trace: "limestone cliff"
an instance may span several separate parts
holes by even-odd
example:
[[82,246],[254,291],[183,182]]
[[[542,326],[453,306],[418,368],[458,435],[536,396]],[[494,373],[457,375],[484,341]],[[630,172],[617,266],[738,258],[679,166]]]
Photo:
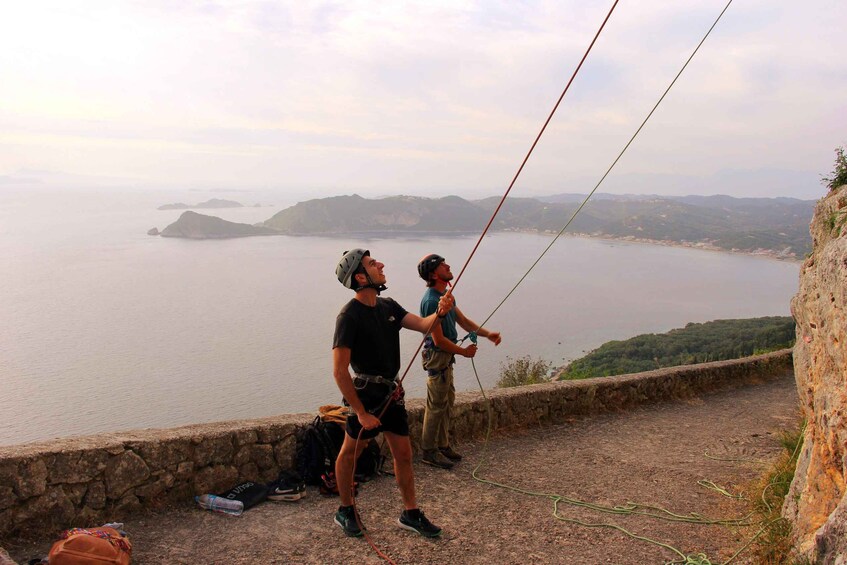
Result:
[[814,250],[801,268],[799,289],[791,304],[792,313],[796,321],[796,344],[794,350],[795,377],[803,411],[807,420],[802,451],[799,457],[796,474],[783,509],[783,516],[792,521],[797,546],[803,553],[822,563],[847,563],[847,497],[844,492],[847,475],[847,311],[847,184],[831,192],[817,204],[811,226]]

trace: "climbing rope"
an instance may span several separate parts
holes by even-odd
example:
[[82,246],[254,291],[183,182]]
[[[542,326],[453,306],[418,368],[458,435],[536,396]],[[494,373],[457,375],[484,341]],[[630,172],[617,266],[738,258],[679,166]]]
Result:
[[[448,294],[452,293],[492,224],[530,157],[537,144],[585,61],[617,5],[620,0],[614,0],[613,4],[597,31],[543,125],[504,194],[455,280]],[[402,384],[423,346],[425,341],[425,336],[419,344],[404,372],[398,380],[398,390],[402,390]],[[389,557],[380,551],[365,532],[366,538],[371,546],[382,558],[390,563],[395,564]],[[355,489],[353,489],[353,503],[356,519],[360,528],[365,531],[357,507],[355,495]],[[354,448],[354,454],[358,452],[358,447],[364,427],[357,436]],[[424,335],[430,334],[434,326],[438,321],[437,316],[432,322]],[[388,408],[388,402],[376,418],[380,419]],[[355,476],[355,462],[352,475]]]
[[733,1],[729,0],[725,6],[701,40],[653,107],[600,179],[554,238],[514,286],[480,325],[484,326],[499,309],[511,296],[571,224],[576,217],[619,161],[652,116],[711,33]]
[[[682,560],[670,562],[691,565],[712,565],[705,554],[685,554],[671,545],[643,536],[635,534],[615,524],[605,523],[591,523],[558,515],[558,507],[561,502],[602,512],[616,514],[635,514],[665,520],[700,524],[743,525],[752,525],[748,520],[749,516],[738,519],[709,520],[695,513],[684,515],[674,513],[659,506],[629,503],[623,506],[608,507],[554,494],[535,492],[484,479],[477,475],[485,460],[484,455],[488,445],[492,424],[491,406],[482,386],[472,359],[472,364],[477,381],[486,403],[489,421],[483,448],[483,457],[471,474],[475,480],[526,495],[547,498],[553,501],[553,514],[556,519],[589,527],[601,527],[615,529],[629,536],[667,549],[678,555]],[[691,61],[731,4],[730,0],[633,135],[597,183],[556,236],[526,272],[480,326],[484,325],[508,299],[566,230],[619,161]],[[613,5],[536,138],[456,278],[450,293],[454,290],[513,187],[539,140],[618,2],[615,0]],[[423,345],[422,339],[399,381],[401,386]],[[708,481],[700,481],[701,485],[732,497],[727,491]],[[382,553],[368,538],[369,542],[381,557],[389,562],[394,563],[390,558]],[[739,554],[740,550],[723,565],[728,564]],[[360,527],[363,527],[357,510],[356,516]],[[430,324],[427,333],[431,331],[437,319]],[[360,432],[354,453],[358,451]],[[384,414],[387,406],[379,414],[378,419]],[[754,540],[767,528],[762,528]]]

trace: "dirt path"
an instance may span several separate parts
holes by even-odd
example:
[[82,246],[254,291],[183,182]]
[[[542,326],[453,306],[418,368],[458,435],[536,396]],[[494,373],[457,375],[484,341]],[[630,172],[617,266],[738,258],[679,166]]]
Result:
[[[709,517],[738,517],[745,512],[745,503],[732,500],[698,486],[697,481],[706,478],[730,490],[760,474],[765,464],[749,460],[771,460],[780,452],[777,431],[797,425],[797,398],[792,374],[769,383],[621,413],[577,420],[567,425],[526,430],[498,436],[488,447],[488,463],[479,471],[483,477],[534,491],[541,491],[611,505],[633,501],[656,504],[681,513],[696,512]],[[461,445],[466,460],[450,473],[416,464],[419,501],[429,517],[445,529],[442,539],[425,540],[394,525],[400,510],[399,497],[391,476],[380,478],[360,488],[359,505],[370,534],[379,547],[398,563],[653,563],[661,563],[676,558],[674,553],[607,528],[590,528],[554,519],[552,500],[523,495],[475,481],[470,473],[481,458],[483,443]],[[331,520],[338,500],[325,498],[310,488],[307,498],[295,503],[266,502],[236,518],[185,508],[139,515],[125,524],[133,543],[135,564],[226,563],[383,563],[363,539],[346,539]],[[640,517],[614,516],[560,504],[559,515],[591,522],[612,522],[637,533],[672,545],[686,553],[705,552],[714,563],[727,559],[754,531],[733,531],[728,527],[681,524]],[[20,563],[47,552],[49,541],[7,547]],[[706,452],[715,457],[747,459],[743,462],[718,461],[704,456]]]

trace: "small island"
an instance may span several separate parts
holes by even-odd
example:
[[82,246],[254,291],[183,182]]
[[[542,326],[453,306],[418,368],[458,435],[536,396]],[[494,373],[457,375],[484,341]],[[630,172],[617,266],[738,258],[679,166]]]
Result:
[[158,207],[157,210],[178,210],[201,209],[211,209],[234,208],[239,208],[244,206],[240,203],[235,201],[214,198],[207,201],[192,205],[188,204],[180,203],[166,204]]

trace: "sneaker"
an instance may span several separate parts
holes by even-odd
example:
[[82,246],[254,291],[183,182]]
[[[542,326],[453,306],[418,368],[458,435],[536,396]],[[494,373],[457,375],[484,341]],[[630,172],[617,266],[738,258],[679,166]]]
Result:
[[268,499],[274,501],[296,501],[305,496],[306,486],[298,474],[285,471],[282,471],[277,480],[267,485],[268,489]]
[[404,529],[416,532],[425,537],[430,538],[441,536],[442,529],[430,522],[418,508],[414,510],[404,510],[401,514],[397,524]]
[[350,537],[361,537],[363,534],[363,530],[359,525],[355,513],[355,508],[352,506],[340,506],[334,517],[334,522],[341,527],[345,534]]
[[423,452],[422,461],[424,463],[438,468],[450,470],[455,464],[446,458],[437,450],[427,450]]
[[302,491],[299,485],[293,485],[279,484],[274,486],[270,490],[267,498],[272,501],[297,501],[305,496],[305,485]]
[[440,453],[452,461],[457,462],[462,460],[462,455],[458,453],[448,446],[449,447],[444,447],[439,449]]

